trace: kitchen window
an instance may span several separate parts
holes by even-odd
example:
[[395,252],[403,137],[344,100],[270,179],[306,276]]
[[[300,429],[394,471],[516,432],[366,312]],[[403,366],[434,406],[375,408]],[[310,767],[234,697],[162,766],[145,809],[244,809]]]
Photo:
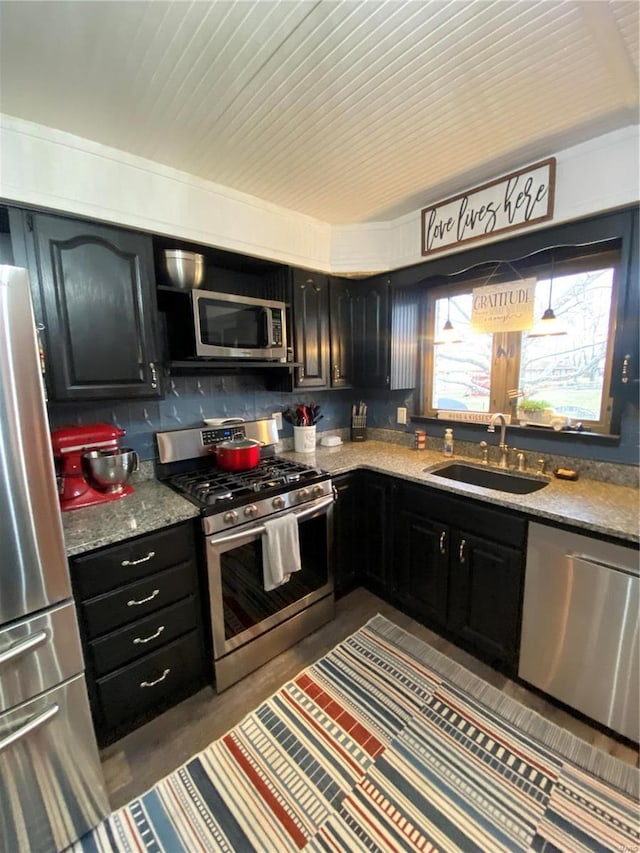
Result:
[[[540,410],[545,403],[558,414],[570,418],[573,424],[581,423],[585,430],[604,433],[611,432],[611,410],[610,383],[613,352],[620,253],[615,249],[587,253],[584,248],[564,248],[516,263],[500,262],[450,278],[451,284],[429,288],[425,295],[423,379],[421,390],[423,415],[446,417],[446,412],[455,412],[454,419],[467,418],[461,412],[481,414],[500,411],[510,414],[512,423],[518,423],[518,406],[524,399],[536,401]],[[535,277],[534,329],[513,332],[473,333],[471,326],[472,291],[485,285],[516,281]],[[551,307],[564,334],[534,336],[542,316]]]

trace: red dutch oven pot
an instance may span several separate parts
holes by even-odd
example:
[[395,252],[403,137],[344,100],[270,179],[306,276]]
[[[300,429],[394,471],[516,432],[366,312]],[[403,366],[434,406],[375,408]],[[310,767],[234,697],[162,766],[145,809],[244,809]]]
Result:
[[221,469],[232,472],[252,469],[259,465],[261,444],[257,441],[243,437],[239,437],[235,439],[224,441],[213,447],[212,451],[215,455],[217,464]]

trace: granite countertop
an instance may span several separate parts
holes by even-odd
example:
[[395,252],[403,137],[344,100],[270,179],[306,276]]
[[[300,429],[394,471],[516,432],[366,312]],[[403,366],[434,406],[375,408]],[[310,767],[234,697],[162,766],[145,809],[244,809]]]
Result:
[[525,495],[512,494],[444,479],[424,472],[425,468],[448,461],[466,461],[477,465],[478,460],[455,455],[451,458],[444,457],[442,453],[429,450],[418,451],[411,448],[380,441],[368,440],[360,443],[346,442],[338,447],[326,448],[318,446],[314,454],[285,453],[281,455],[304,463],[316,465],[336,475],[362,468],[399,477],[406,480],[431,486],[450,493],[487,501],[494,505],[516,510],[541,520],[545,519],[570,525],[594,533],[614,537],[634,543],[640,542],[639,506],[639,489],[583,478],[573,481],[560,480],[550,476],[548,485],[540,491]]
[[[361,443],[346,442],[338,447],[326,448],[318,446],[314,453],[306,454],[283,452],[278,455],[309,465],[315,465],[337,475],[362,468],[431,486],[450,493],[486,501],[494,505],[522,512],[533,518],[563,523],[593,533],[617,538],[630,543],[640,543],[639,514],[639,491],[633,488],[582,478],[574,482],[551,478],[548,487],[528,495],[516,495],[443,479],[424,472],[425,468],[447,461],[465,461],[476,462],[457,455],[448,460],[440,453],[429,450],[420,451],[383,441],[369,440]],[[62,514],[67,555],[72,556],[162,528],[200,515],[195,506],[156,480],[150,479],[135,484],[135,491],[121,500]]]
[[72,556],[162,528],[199,515],[198,508],[155,479],[150,479],[134,484],[134,492],[120,499],[94,506],[62,513],[63,528],[67,555]]

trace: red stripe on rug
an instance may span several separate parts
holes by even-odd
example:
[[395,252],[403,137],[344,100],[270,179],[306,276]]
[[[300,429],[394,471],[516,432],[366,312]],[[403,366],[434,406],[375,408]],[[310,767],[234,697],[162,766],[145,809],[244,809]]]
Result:
[[279,802],[266,783],[249,761],[231,735],[229,734],[222,737],[223,741],[235,759],[244,771],[247,777],[261,795],[266,804],[300,850],[307,844],[308,839]]
[[349,764],[354,771],[361,777],[366,771],[325,731],[321,725],[299,705],[296,702],[287,692],[282,691],[280,697],[286,700],[294,708],[295,712],[327,742],[333,751],[339,754],[345,762]]
[[173,800],[175,808],[179,809],[182,816],[181,826],[192,826],[191,835],[195,837],[203,853],[206,853],[208,848],[201,839],[193,821],[185,809],[176,789],[178,785],[181,789],[185,787],[183,780],[173,776],[167,780],[167,784],[163,786],[164,796],[169,797]]
[[371,756],[375,759],[384,749],[384,745],[354,717],[319,685],[306,674],[295,679],[295,684],[317,704]]
[[[348,802],[351,809],[359,815],[362,824],[367,824],[370,828],[370,833],[378,837],[380,841],[379,843],[385,842],[384,850],[400,852],[401,848],[391,844],[388,832],[384,832],[384,824],[380,823],[375,823],[368,814],[360,806],[355,800],[349,797]],[[346,803],[343,803],[343,807],[346,811]]]
[[139,833],[138,828],[134,821],[132,824],[132,816],[130,812],[128,807],[123,810],[125,819],[129,826],[131,839],[130,840],[134,842],[138,850],[144,853],[144,846],[138,843]]

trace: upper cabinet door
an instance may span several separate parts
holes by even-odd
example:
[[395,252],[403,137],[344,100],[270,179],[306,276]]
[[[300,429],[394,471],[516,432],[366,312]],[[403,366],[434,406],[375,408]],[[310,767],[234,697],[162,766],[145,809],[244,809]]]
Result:
[[356,338],[356,296],[354,283],[345,279],[331,278],[330,283],[330,349],[331,387],[353,387],[354,377]]
[[330,386],[329,375],[329,295],[328,280],[327,276],[294,269],[293,275],[294,360],[303,364],[295,370],[295,386],[299,388],[326,388]]
[[27,228],[33,231],[36,269],[30,274],[39,281],[46,341],[46,378],[49,397],[55,400],[87,400],[161,396],[156,357],[153,257],[151,238],[146,235],[86,222],[39,214],[27,214]]
[[356,310],[356,320],[358,328],[358,341],[356,371],[356,383],[367,388],[390,388],[390,280],[386,275],[360,282]]

